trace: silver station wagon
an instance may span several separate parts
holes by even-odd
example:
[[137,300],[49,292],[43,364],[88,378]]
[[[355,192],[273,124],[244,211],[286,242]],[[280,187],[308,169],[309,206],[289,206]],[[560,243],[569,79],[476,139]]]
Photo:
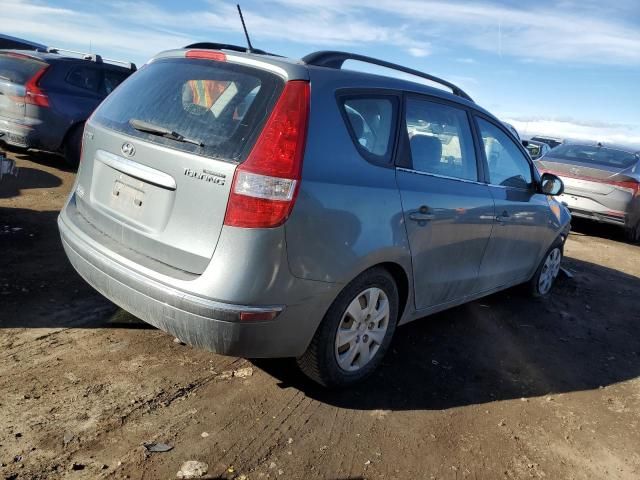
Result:
[[[323,51],[294,60],[227,45],[203,44],[160,53],[109,96],[85,124],[81,162],[75,186],[58,220],[64,249],[75,269],[99,292],[132,314],[192,345],[221,354],[248,357],[294,357],[306,375],[324,386],[344,386],[363,379],[379,365],[399,325],[527,281],[533,295],[547,295],[557,275],[570,225],[569,211],[552,197],[563,192],[563,182],[553,174],[539,175],[524,148],[499,120],[475,104],[463,90],[440,78],[381,60],[348,53]],[[419,82],[343,69],[345,60],[365,62],[415,76]],[[419,83],[426,79],[451,91]]]

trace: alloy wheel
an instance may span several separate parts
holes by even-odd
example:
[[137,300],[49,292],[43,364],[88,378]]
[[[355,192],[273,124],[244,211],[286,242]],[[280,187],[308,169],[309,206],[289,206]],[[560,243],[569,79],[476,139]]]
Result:
[[375,287],[371,287],[363,291],[354,298],[346,309],[336,332],[335,343],[335,356],[339,367],[343,370],[352,372],[361,369],[373,359],[383,342],[389,325],[390,315],[389,299],[382,289]]
[[538,282],[538,289],[540,294],[544,295],[550,291],[554,281],[558,274],[560,269],[560,265],[562,258],[562,254],[560,248],[556,247],[548,254],[543,265]]

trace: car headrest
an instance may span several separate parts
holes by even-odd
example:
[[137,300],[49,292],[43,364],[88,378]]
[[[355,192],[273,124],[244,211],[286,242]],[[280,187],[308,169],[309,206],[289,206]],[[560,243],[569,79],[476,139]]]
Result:
[[442,142],[435,136],[417,134],[412,136],[410,141],[413,163],[413,168],[417,170],[422,170],[431,171],[435,167],[439,166],[442,155]]

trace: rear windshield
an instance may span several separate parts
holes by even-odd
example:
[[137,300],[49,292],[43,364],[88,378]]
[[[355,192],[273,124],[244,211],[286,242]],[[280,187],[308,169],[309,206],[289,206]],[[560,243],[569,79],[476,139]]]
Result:
[[621,150],[595,146],[583,145],[565,144],[554,148],[549,155],[561,159],[576,161],[615,168],[627,168],[636,163],[639,159],[638,154]]
[[556,140],[543,137],[532,137],[531,140],[537,141],[548,144],[551,148],[555,148],[556,146],[561,145],[561,142]]
[[[241,160],[253,142],[283,87],[283,80],[268,72],[229,63],[206,60],[180,58],[158,60],[142,68],[120,86],[101,104],[94,117],[95,122],[111,129],[155,143],[200,155],[237,161]],[[172,131],[184,137],[205,144],[201,146],[133,129],[129,122],[134,119]]]
[[6,53],[0,53],[0,81],[9,81],[18,84],[25,84],[30,79],[42,68],[47,65],[46,63],[29,57],[18,54]]

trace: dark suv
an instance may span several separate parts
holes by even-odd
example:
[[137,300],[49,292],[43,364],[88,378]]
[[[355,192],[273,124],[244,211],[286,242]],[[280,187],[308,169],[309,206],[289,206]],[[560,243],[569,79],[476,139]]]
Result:
[[63,55],[61,49],[50,49],[46,52],[20,50],[0,50],[0,131],[3,141],[12,146],[37,149],[64,154],[69,165],[76,166],[79,160],[81,139],[84,122],[103,99],[136,69],[135,64],[115,65],[123,63],[105,59],[99,56],[66,51],[70,55]]

